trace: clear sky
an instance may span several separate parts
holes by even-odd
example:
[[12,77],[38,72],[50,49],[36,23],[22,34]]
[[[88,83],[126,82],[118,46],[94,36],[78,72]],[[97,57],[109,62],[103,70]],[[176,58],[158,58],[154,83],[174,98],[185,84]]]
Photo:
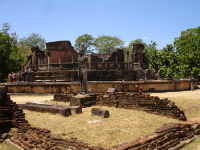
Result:
[[152,40],[158,43],[158,48],[161,48],[173,42],[174,38],[180,36],[180,32],[189,28],[194,28],[200,26],[200,0],[0,0],[0,26],[7,21],[11,26],[12,32],[16,32],[20,38],[28,35],[32,33],[39,33],[48,41],[70,40],[74,44],[75,39],[79,36],[86,33],[90,34],[96,37],[100,35],[104,35],[117,36],[127,43],[138,38],[142,39],[148,43]]

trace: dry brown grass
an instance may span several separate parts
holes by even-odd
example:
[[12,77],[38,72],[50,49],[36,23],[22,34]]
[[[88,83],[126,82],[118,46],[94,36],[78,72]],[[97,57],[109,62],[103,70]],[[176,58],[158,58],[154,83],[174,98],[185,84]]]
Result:
[[11,94],[10,96],[12,100],[13,100],[18,104],[25,104],[27,102],[43,102],[47,101],[47,102],[51,100],[53,100],[54,95],[52,94]]
[[183,147],[181,150],[200,150],[200,137],[196,137],[198,138],[196,139],[191,143]]
[[[159,116],[147,113],[142,111],[122,109],[117,108],[105,107],[100,107],[98,108],[109,110],[111,114],[109,118],[105,119],[98,117],[91,116],[91,108],[84,108],[82,114],[74,115],[68,117],[64,117],[60,115],[54,115],[47,113],[31,112],[33,111],[23,110],[26,114],[26,118],[31,125],[38,127],[50,129],[54,134],[58,134],[62,137],[72,138],[71,137],[76,138],[81,141],[88,143],[92,145],[96,145],[105,147],[109,147],[113,145],[119,144],[132,141],[139,137],[142,137],[146,135],[149,135],[154,132],[154,130],[162,125],[162,124],[172,122],[179,122],[176,120]],[[98,119],[100,122],[89,124],[88,121],[93,121]]]
[[[153,133],[156,128],[161,127],[162,123],[179,122],[180,121],[163,117],[157,115],[149,114],[145,112],[141,111],[124,109],[107,107],[103,107],[95,106],[100,108],[110,110],[110,118],[105,119],[97,117],[91,116],[91,108],[84,108],[82,114],[74,115],[68,117],[64,117],[60,115],[54,115],[47,113],[31,112],[33,111],[23,110],[26,114],[26,118],[30,123],[32,125],[38,127],[50,129],[54,134],[58,134],[62,137],[72,138],[72,137],[76,138],[81,141],[86,142],[92,145],[97,145],[102,146],[107,148],[108,147],[126,142],[134,141],[136,138],[145,136]],[[190,118],[198,116],[200,113],[200,89],[195,91],[170,92],[160,93],[153,93],[152,95],[157,95],[160,97],[167,97],[171,100],[176,102],[176,104],[182,108],[185,112],[187,117]],[[53,95],[12,95],[11,98],[18,103],[24,103],[28,101],[33,101],[51,103],[57,104],[68,105],[69,103],[58,102],[50,101],[53,99]],[[198,147],[199,138],[188,146],[193,145],[190,147]],[[94,124],[89,124],[88,121],[93,121],[97,120],[101,121]]]
[[0,150],[16,150],[16,148],[12,146],[2,143],[1,145],[0,143]]

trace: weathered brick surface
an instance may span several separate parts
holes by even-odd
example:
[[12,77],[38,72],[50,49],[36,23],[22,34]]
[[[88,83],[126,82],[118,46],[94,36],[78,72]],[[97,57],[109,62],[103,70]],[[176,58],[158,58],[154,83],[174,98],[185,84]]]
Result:
[[[35,149],[44,150],[106,150],[100,147],[92,147],[85,143],[79,142],[75,139],[66,139],[60,138],[52,134],[50,130],[32,127],[30,125],[25,119],[25,116],[21,108],[15,103],[11,101],[9,96],[8,96],[5,88],[0,87],[0,136],[5,132],[9,132],[10,140],[21,147],[25,150]],[[114,146],[109,149],[111,150],[155,150],[153,149],[162,150],[166,150],[173,147],[178,145],[182,141],[193,138],[195,134],[196,135],[200,135],[200,126],[199,122],[194,124],[164,124],[162,127],[155,130],[155,134],[151,136],[143,138],[143,139],[127,143]],[[155,97],[148,98],[151,96],[146,95],[148,99],[159,101],[159,98]],[[167,100],[163,100],[168,104]],[[1,142],[3,141],[0,137],[0,141]],[[111,96],[115,97],[112,93]]]
[[93,105],[96,105],[96,95],[75,95],[77,96],[73,96],[70,101],[70,106],[78,106],[85,107],[89,107]]
[[7,96],[7,91],[5,87],[0,87],[0,134],[6,133],[7,132],[12,128],[16,127],[21,129],[22,128],[25,126],[28,127],[30,126],[27,120],[25,120],[25,115],[20,107],[14,102],[10,100],[10,96],[8,94]]
[[[50,63],[59,63],[60,60],[60,63],[63,63],[75,61],[77,62],[78,60],[78,54],[74,49],[72,46],[70,41],[58,41],[56,42],[50,42],[46,44],[47,48],[47,51],[50,52]],[[47,55],[46,57],[46,63],[47,61]]]
[[6,88],[4,87],[0,87],[0,142],[4,142],[1,138],[2,134],[5,133],[9,132],[10,140],[21,147],[25,150],[35,149],[44,150],[103,150],[103,148],[99,147],[92,147],[85,143],[79,142],[77,140],[73,139],[63,139],[51,134],[50,130],[32,127],[30,125],[25,119],[25,115],[22,110],[16,103],[11,101],[9,96],[7,94]]
[[69,102],[70,102],[72,96],[74,96],[74,94],[64,94],[60,93],[62,94],[59,93],[54,95],[54,99],[52,100],[56,101]]
[[97,105],[103,105],[107,106],[123,108],[130,109],[137,109],[147,111],[147,112],[174,118],[177,119],[184,120],[185,122],[186,118],[184,112],[177,107],[174,102],[169,101],[171,100],[165,99],[160,99],[159,97],[151,96],[147,94],[141,93],[130,93],[116,92],[118,93],[99,94],[97,97]]
[[200,126],[194,129],[192,126],[197,125],[197,126],[200,125],[200,124],[177,124],[179,123],[173,124],[164,124],[162,127],[155,130],[155,134],[146,138],[141,139],[136,141],[124,144],[122,144],[118,146],[115,146],[111,149],[116,150],[152,150],[156,149],[157,150],[167,150],[177,145],[182,141],[193,138],[196,133],[194,132],[197,131],[199,128],[200,130]]

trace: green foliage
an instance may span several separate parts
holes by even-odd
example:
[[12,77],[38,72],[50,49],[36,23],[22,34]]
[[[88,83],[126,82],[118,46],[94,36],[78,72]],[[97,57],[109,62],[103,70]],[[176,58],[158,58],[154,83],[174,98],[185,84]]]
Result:
[[12,72],[18,71],[20,68],[21,63],[23,62],[23,58],[17,46],[17,42],[16,38],[11,36],[8,32],[9,30],[8,26],[4,26],[6,24],[4,24],[2,30],[0,30],[0,64],[0,81],[5,81],[7,79],[7,75]]
[[185,31],[182,32],[180,37],[175,39],[174,44],[175,47],[177,52],[177,56],[179,71],[179,76],[183,78],[186,77],[193,76],[200,79],[200,27],[196,27],[198,28],[189,29]]
[[39,46],[41,50],[42,49],[45,49],[46,45],[46,42],[44,38],[42,38],[42,37],[38,32],[37,34],[33,33],[28,36],[21,39],[20,38],[20,42],[27,46],[27,47],[32,48],[30,47],[35,47]]
[[157,46],[156,42],[151,41],[151,43],[147,46],[146,47],[144,51],[145,55],[145,56],[148,60],[149,66],[149,68],[155,69],[157,72],[159,69],[159,67],[161,63],[160,60],[160,52],[161,51],[157,50],[156,46]]
[[99,53],[109,53],[113,51],[117,48],[121,48],[123,46],[124,42],[117,37],[103,35],[98,37],[97,37],[94,42],[94,44]]
[[167,45],[165,45],[167,46],[163,48],[161,52],[160,50],[160,56],[159,61],[160,59],[160,64],[159,68],[162,72],[163,76],[166,78],[178,78],[178,74],[177,61],[177,55],[174,49],[174,46],[171,44]]
[[86,53],[90,53],[94,52],[94,39],[91,35],[87,34],[84,34],[80,36],[76,39],[74,47],[76,51],[79,51],[80,49],[80,44],[83,43],[84,43],[87,49]]
[[23,58],[23,63],[21,64],[25,65],[27,60],[27,56],[31,55],[32,51],[31,53],[31,47],[34,47],[39,46],[41,50],[45,50],[46,44],[46,42],[44,38],[42,38],[42,37],[39,33],[37,34],[34,33],[30,34],[30,35],[19,40],[17,44],[19,51],[20,51]]

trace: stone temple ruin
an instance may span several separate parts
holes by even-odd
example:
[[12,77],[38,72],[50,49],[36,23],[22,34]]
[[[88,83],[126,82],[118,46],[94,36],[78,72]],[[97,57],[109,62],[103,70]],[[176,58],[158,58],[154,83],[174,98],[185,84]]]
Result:
[[[46,44],[47,50],[46,52],[42,51],[37,47],[32,47],[32,55],[28,56],[27,68],[28,72],[27,72],[22,75],[19,74],[15,77],[17,81],[27,81],[31,82],[36,81],[78,81],[79,69],[80,65],[87,69],[87,81],[132,81],[141,80],[160,79],[160,72],[156,73],[153,69],[148,69],[146,60],[143,51],[145,46],[141,44],[134,44],[131,53],[127,52],[126,56],[127,60],[125,62],[125,55],[123,49],[117,49],[113,52],[108,54],[92,54],[88,55],[82,54],[85,58],[81,59],[79,53],[75,51],[70,42],[71,41],[59,41],[55,42],[50,42]],[[10,81],[11,76],[9,76]]]
[[[13,80],[11,75],[9,75],[9,82],[5,84],[8,88],[0,87],[0,142],[7,141],[5,142],[19,146],[21,149],[62,150],[107,150],[101,147],[91,146],[86,143],[80,142],[75,139],[63,139],[51,134],[50,130],[32,127],[25,118],[22,108],[40,112],[57,113],[65,117],[69,116],[73,113],[78,114],[82,113],[82,108],[95,105],[99,105],[119,108],[140,110],[159,115],[176,119],[183,121],[187,120],[183,110],[182,110],[173,102],[167,99],[163,99],[144,93],[141,88],[141,83],[150,90],[153,84],[159,88],[163,86],[158,86],[158,80],[162,78],[160,70],[156,73],[153,69],[148,69],[148,63],[143,52],[145,46],[141,44],[134,44],[131,53],[124,54],[123,49],[117,49],[113,52],[109,54],[95,54],[85,55],[85,46],[81,44],[79,53],[74,50],[69,41],[59,41],[57,42],[51,42],[47,43],[47,52],[42,51],[37,47],[32,48],[32,55],[28,56],[28,61],[26,67],[26,71],[22,73],[17,73],[15,81]],[[165,124],[160,128],[156,129],[153,135],[143,139],[110,147],[109,150],[130,150],[147,149],[151,150],[156,149],[160,150],[173,148],[178,149],[188,142],[193,140],[195,136],[200,134],[200,124],[196,123],[192,124],[186,123],[175,123],[173,124]],[[25,104],[18,105],[12,101],[7,93],[7,88],[11,92],[19,90],[25,93],[30,92],[35,88],[39,89],[43,86],[42,93],[48,93],[44,89],[51,88],[50,92],[57,93],[54,100],[70,102],[70,106],[57,105],[51,104],[29,102]],[[186,89],[190,86],[188,80],[182,85],[177,82],[161,81],[168,87],[166,89]],[[92,115],[107,118],[111,115],[108,110],[102,110],[98,108],[91,109]],[[101,86],[97,85],[91,88],[87,86],[88,82],[100,82]],[[118,88],[114,86],[114,82],[118,84]],[[112,88],[104,92],[108,86]],[[80,87],[75,86],[77,81]],[[105,89],[100,92],[96,89]],[[149,80],[157,80],[152,82]],[[125,54],[127,59],[125,60]],[[20,86],[23,86],[22,90]]]
[[[45,52],[36,47],[32,47],[32,54],[26,58],[28,58],[27,65],[25,66],[25,70],[15,74],[14,79],[12,74],[8,74],[8,83],[0,83],[0,85],[8,87],[8,91],[12,93],[78,93],[81,89],[83,93],[87,91],[92,92],[105,92],[109,87],[115,88],[119,91],[128,92],[133,92],[138,91],[140,87],[145,91],[163,91],[186,90],[190,88],[190,79],[162,79],[161,71],[154,72],[155,70],[148,68],[148,63],[143,52],[145,46],[141,44],[133,44],[131,52],[124,53],[123,49],[117,49],[111,53],[107,54],[85,54],[86,50],[83,44],[79,52],[75,51],[70,41],[57,41],[55,42],[50,42],[46,44],[47,49]],[[197,81],[194,85],[197,86]]]

